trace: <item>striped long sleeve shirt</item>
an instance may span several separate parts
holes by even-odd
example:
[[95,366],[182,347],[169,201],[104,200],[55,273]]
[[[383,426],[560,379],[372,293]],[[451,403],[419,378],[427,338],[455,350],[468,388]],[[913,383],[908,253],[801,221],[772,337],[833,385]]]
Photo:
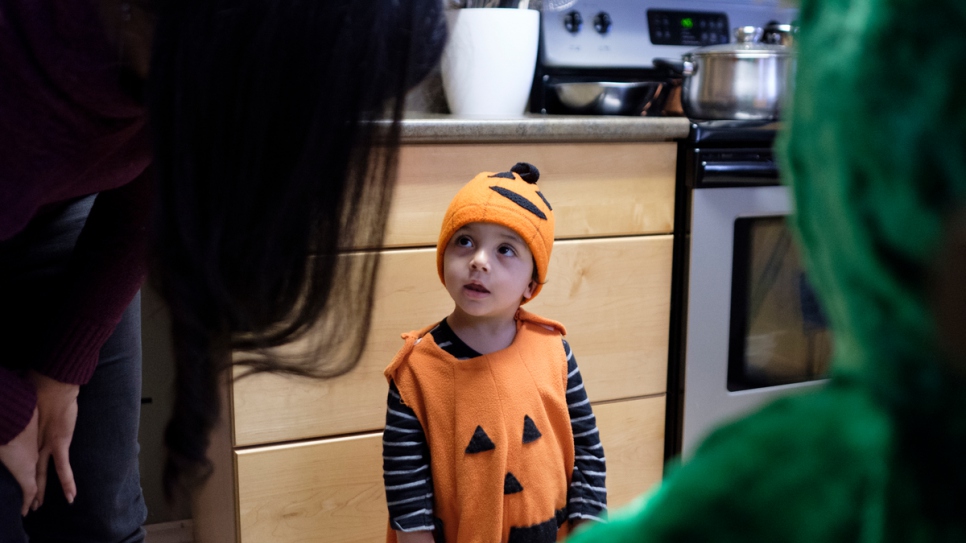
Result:
[[[425,434],[414,412],[402,402],[395,384],[390,382],[383,446],[384,454],[384,479],[391,525],[393,529],[408,532],[434,529],[432,476],[430,466],[430,453]],[[594,416],[572,351],[567,341],[562,340],[568,363],[567,400],[575,448],[575,463],[568,495],[567,513],[570,520],[586,519],[603,520],[606,512],[605,458]],[[438,346],[458,359],[472,358],[481,355],[461,341],[443,320],[431,333]]]

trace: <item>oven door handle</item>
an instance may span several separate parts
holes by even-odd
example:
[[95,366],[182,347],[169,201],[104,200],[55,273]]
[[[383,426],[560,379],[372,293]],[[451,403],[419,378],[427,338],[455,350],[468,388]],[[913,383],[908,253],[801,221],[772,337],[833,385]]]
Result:
[[774,182],[778,179],[778,167],[773,161],[724,162],[708,161],[702,161],[699,165],[699,182],[715,184],[719,182],[727,182],[732,183],[739,180],[748,180],[750,184],[758,184],[766,180]]
[[724,175],[730,177],[765,177],[778,178],[778,166],[770,160],[765,162],[723,162],[701,161],[701,173],[702,177],[718,177]]

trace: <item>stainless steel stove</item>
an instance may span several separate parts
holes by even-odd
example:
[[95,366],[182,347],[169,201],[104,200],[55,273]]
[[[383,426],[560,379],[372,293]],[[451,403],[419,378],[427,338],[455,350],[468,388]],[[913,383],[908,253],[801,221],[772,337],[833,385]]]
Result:
[[542,6],[540,48],[530,107],[532,112],[593,114],[660,115],[673,83],[671,75],[654,67],[654,58],[679,59],[683,53],[700,46],[730,42],[733,28],[749,25],[763,27],[771,22],[790,24],[797,15],[797,10],[782,6],[778,0],[545,0]]
[[666,458],[690,454],[707,434],[725,422],[745,414],[778,397],[809,390],[823,385],[832,351],[832,337],[785,220],[794,208],[789,188],[782,185],[772,146],[780,126],[775,123],[740,121],[708,121],[693,123],[688,138],[679,142],[674,238],[671,331],[667,395]]

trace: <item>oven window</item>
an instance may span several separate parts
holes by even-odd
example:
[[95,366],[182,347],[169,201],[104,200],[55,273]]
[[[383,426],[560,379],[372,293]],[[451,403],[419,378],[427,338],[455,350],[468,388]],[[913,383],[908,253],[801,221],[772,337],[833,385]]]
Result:
[[737,218],[735,224],[728,381],[728,390],[737,391],[820,379],[825,377],[832,351],[831,335],[817,300],[802,268],[799,256],[783,216],[767,217]]

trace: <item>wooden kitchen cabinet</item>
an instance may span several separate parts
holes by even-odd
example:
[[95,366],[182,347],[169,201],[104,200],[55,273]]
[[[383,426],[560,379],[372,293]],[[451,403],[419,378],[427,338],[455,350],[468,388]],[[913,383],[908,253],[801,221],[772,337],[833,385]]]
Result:
[[456,144],[405,145],[401,151],[398,183],[383,251],[370,336],[359,366],[348,374],[325,382],[273,375],[255,375],[229,384],[225,401],[229,418],[214,437],[212,452],[217,474],[195,501],[196,541],[212,542],[383,541],[387,525],[381,470],[381,440],[387,384],[381,372],[402,343],[399,334],[443,318],[453,307],[435,272],[435,244],[443,214],[454,192],[481,170],[506,170],[519,160],[534,163],[541,171],[540,188],[554,207],[557,229],[547,285],[526,309],[564,323],[597,415],[608,462],[608,495],[611,506],[621,506],[659,480],[662,472],[664,415],[670,299],[675,143],[635,142],[629,143]]
[[676,144],[671,142],[656,143],[589,143],[408,145],[401,150],[397,188],[390,213],[385,244],[390,247],[435,246],[444,213],[455,192],[481,171],[506,171],[517,162],[529,162],[540,170],[539,187],[553,206],[555,221],[555,239],[672,233]]
[[[378,432],[352,436],[246,449],[235,453],[238,476],[239,525],[242,543],[314,541],[367,543],[382,541],[386,534],[387,520],[382,475],[382,433]],[[660,479],[663,455],[664,397],[654,397],[601,404],[594,406],[608,463],[608,498],[611,504],[625,503]]]
[[[556,241],[552,255],[549,280],[538,298],[525,306],[528,310],[564,323],[592,402],[663,393],[666,379],[670,275],[671,235]],[[320,382],[291,377],[261,374],[236,381],[232,390],[235,445],[246,446],[381,429],[384,423],[387,384],[381,372],[402,345],[400,333],[438,321],[452,311],[452,303],[436,274],[435,249],[387,251],[381,266],[371,333],[361,364],[346,376]]]

